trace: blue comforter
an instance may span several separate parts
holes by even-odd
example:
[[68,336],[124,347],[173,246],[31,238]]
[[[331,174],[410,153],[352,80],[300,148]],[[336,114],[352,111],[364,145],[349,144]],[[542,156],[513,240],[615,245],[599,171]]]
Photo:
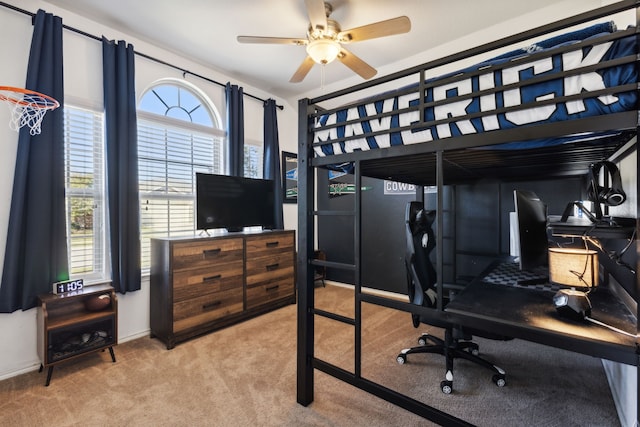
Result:
[[[607,67],[546,81],[540,81],[518,87],[508,85],[539,77],[576,69],[635,54],[635,37],[631,36],[581,47],[529,62],[525,58],[533,53],[592,39],[615,31],[615,24],[607,22],[545,40],[522,49],[518,49],[460,71],[428,80],[424,103],[435,103],[421,110],[401,111],[419,103],[420,92],[415,84],[416,91],[399,95],[389,92],[389,98],[371,102],[363,101],[356,106],[318,117],[315,124],[314,139],[316,157],[433,141],[464,135],[495,131],[534,124],[560,121],[626,111],[636,108],[637,96],[635,89],[589,97],[587,93],[637,82],[635,62]],[[557,138],[502,144],[496,147],[503,149],[535,148],[574,140],[574,136],[562,136]],[[418,129],[405,128],[420,119],[421,112],[425,122],[444,120]],[[561,102],[540,104],[540,102],[577,94],[584,94],[578,99]],[[371,117],[379,114],[394,111],[399,113],[384,117]],[[457,75],[461,77],[437,84],[445,79]],[[366,134],[380,131],[384,132],[373,137]],[[358,122],[344,123],[356,119],[364,119]],[[480,116],[468,117],[476,113],[484,113]],[[463,99],[456,97],[475,94]],[[345,141],[335,140],[354,137]]]

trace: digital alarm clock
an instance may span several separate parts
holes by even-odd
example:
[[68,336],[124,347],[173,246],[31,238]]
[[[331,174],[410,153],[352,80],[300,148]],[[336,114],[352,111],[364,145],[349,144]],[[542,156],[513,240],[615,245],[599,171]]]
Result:
[[76,279],[74,280],[70,280],[57,282],[53,284],[53,293],[56,294],[79,291],[83,289],[84,284],[83,283],[83,279]]

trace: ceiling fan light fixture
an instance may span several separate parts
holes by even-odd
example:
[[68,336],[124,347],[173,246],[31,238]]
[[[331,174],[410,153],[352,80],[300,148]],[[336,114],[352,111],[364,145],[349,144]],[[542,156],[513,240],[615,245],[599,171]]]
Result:
[[308,54],[317,64],[327,64],[335,60],[340,52],[341,47],[337,41],[329,39],[318,39],[310,42],[306,48]]

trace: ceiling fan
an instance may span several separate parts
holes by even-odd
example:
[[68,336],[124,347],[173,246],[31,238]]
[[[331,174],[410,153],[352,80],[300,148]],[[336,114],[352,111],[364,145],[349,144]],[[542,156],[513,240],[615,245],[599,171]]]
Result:
[[306,38],[261,37],[257,36],[238,36],[237,40],[241,43],[276,44],[290,44],[298,46],[306,46],[307,56],[291,78],[290,82],[297,83],[303,80],[315,63],[325,65],[337,59],[365,79],[369,79],[377,73],[375,69],[341,45],[381,37],[410,32],[411,24],[409,18],[404,16],[378,22],[343,31],[337,22],[329,18],[333,10],[332,4],[319,0],[305,0],[306,7],[310,22]]

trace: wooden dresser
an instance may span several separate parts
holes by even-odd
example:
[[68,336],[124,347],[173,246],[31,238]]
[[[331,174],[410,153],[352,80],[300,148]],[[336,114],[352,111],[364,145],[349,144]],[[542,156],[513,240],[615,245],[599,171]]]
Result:
[[253,233],[230,233],[213,237],[162,239],[151,239],[151,267],[150,318],[151,336],[160,339],[170,350],[177,343],[185,340],[295,302],[295,232],[290,230]]

